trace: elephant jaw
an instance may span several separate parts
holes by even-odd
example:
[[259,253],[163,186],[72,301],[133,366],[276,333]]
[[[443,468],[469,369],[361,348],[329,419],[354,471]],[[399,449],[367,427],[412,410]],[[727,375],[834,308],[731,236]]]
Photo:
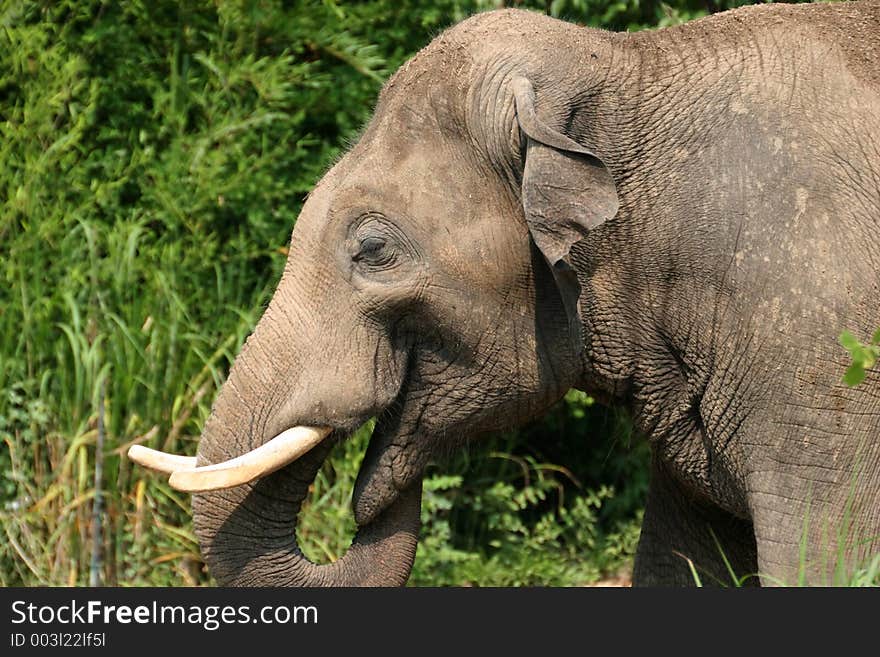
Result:
[[129,449],[128,456],[131,460],[145,467],[169,474],[169,483],[173,488],[186,492],[206,492],[239,486],[259,479],[295,461],[325,439],[333,431],[327,427],[308,427],[298,426],[284,431],[259,447],[242,455],[222,462],[200,467],[196,466],[196,458],[179,456],[136,445]]

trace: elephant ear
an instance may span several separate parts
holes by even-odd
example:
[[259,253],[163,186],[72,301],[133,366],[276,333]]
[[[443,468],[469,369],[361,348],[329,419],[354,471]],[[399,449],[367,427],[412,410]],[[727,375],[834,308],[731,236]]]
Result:
[[569,332],[579,349],[582,344],[580,332],[581,323],[577,307],[581,287],[569,260],[570,247],[585,236],[588,232],[616,214],[619,203],[614,181],[608,169],[594,153],[541,121],[537,114],[534,89],[528,80],[520,77],[512,81],[518,123],[524,139],[524,167],[522,179],[522,201],[530,235],[553,272],[569,321]]

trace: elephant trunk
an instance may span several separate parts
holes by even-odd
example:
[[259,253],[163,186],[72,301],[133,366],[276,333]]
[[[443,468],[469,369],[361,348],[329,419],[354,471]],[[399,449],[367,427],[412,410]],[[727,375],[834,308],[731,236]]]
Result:
[[[218,584],[232,586],[392,586],[405,584],[415,557],[420,521],[421,480],[403,492],[383,513],[359,529],[347,553],[332,564],[318,566],[305,558],[298,545],[296,533],[298,515],[317,473],[333,446],[346,436],[339,430],[299,428],[282,430],[289,425],[272,403],[281,375],[271,371],[260,377],[248,363],[253,356],[265,356],[259,333],[267,333],[265,325],[258,328],[229,374],[200,439],[197,460],[198,467],[172,474],[172,486],[199,492],[193,495],[194,528],[205,560]],[[252,479],[248,461],[265,451],[274,459],[273,448],[291,434],[297,442],[304,436],[314,443],[301,445],[294,461],[279,460]],[[302,377],[296,377],[307,390],[312,386]],[[229,464],[238,464],[232,471],[223,469]],[[244,470],[245,478],[234,479]],[[281,429],[275,440],[268,439]]]
[[[371,523],[359,529],[347,554],[329,565],[317,565],[309,561],[299,549],[296,536],[297,517],[316,474],[335,441],[332,436],[295,462],[255,482],[232,488],[198,494],[193,497],[194,525],[204,558],[219,584],[230,586],[400,586],[406,582],[414,560],[420,520],[421,481],[402,492],[394,503]],[[199,461],[213,462],[218,445],[206,431],[199,446]]]

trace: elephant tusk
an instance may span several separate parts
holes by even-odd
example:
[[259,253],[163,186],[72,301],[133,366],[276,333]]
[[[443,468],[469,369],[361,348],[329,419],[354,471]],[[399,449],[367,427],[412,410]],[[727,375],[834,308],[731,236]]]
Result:
[[196,457],[189,457],[170,454],[145,447],[141,445],[134,445],[129,448],[127,454],[129,459],[142,466],[165,473],[169,474],[179,470],[192,469],[196,467]]
[[247,483],[271,473],[287,465],[306,453],[327,437],[332,429],[328,427],[309,427],[297,426],[282,432],[261,446],[245,454],[227,461],[202,467],[181,469],[172,473],[169,480],[170,485],[177,490],[188,492],[203,492],[229,488]]

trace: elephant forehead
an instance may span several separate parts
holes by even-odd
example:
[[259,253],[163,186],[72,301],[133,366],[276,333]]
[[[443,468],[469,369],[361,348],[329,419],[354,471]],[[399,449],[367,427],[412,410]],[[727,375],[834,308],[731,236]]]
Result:
[[335,207],[351,205],[386,214],[392,219],[411,222],[426,233],[451,224],[470,223],[478,218],[487,205],[495,207],[504,202],[506,195],[502,181],[480,167],[462,145],[445,140],[420,137],[414,141],[383,143],[381,135],[377,135],[372,146],[351,154],[346,174],[336,187],[333,193],[337,200]]

